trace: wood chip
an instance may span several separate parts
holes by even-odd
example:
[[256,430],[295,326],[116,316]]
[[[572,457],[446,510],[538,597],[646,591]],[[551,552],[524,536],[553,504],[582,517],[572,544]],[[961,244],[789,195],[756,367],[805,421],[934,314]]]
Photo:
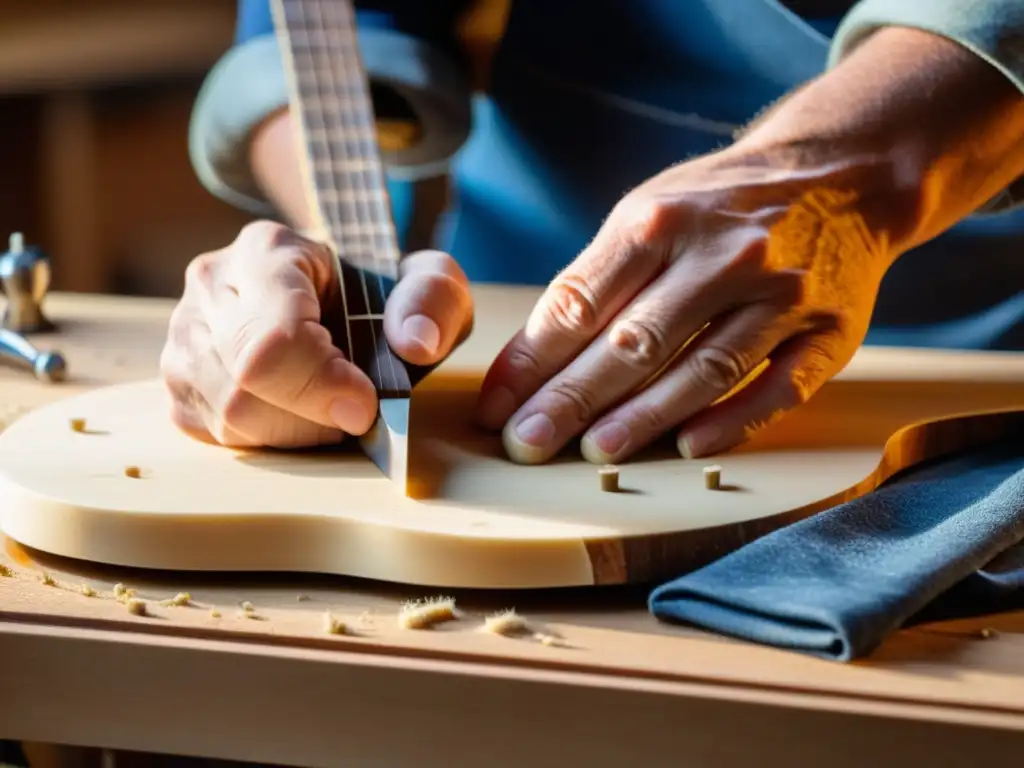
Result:
[[437,624],[457,619],[459,615],[455,607],[455,599],[446,597],[439,597],[421,601],[406,603],[399,612],[398,621],[399,626],[404,629],[427,629]]

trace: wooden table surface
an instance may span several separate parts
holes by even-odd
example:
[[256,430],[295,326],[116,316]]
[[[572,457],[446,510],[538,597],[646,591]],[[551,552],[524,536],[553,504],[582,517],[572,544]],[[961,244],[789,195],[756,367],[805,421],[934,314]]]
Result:
[[[868,661],[844,665],[743,643],[657,622],[645,609],[646,591],[616,589],[525,594],[455,593],[465,618],[428,632],[400,631],[395,619],[400,603],[432,594],[418,589],[329,578],[148,572],[68,561],[25,549],[0,536],[0,559],[14,574],[0,583],[0,737],[300,765],[622,765],[632,762],[648,765],[853,765],[901,763],[945,765],[981,764],[1024,747],[1024,613],[899,631]],[[173,301],[57,294],[48,299],[49,313],[62,325],[58,334],[35,341],[66,353],[72,378],[61,386],[44,386],[18,370],[0,367],[0,411],[35,405],[101,385],[154,377]],[[484,615],[509,606],[564,640],[558,647],[477,632]],[[135,617],[108,595],[117,582],[156,602],[187,591],[196,605],[154,608],[150,617]],[[328,610],[355,628],[350,636],[325,635],[321,621]],[[253,619],[238,613],[242,600],[256,606]],[[986,640],[978,635],[984,626],[998,631]],[[983,364],[987,355],[958,355]],[[82,584],[100,593],[85,597]]]

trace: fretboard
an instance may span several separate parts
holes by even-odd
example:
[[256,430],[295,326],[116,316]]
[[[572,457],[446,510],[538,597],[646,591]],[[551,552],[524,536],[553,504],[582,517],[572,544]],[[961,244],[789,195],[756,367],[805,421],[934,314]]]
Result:
[[358,46],[354,13],[350,0],[272,0],[275,25],[289,83],[291,109],[298,121],[300,152],[307,189],[319,226],[336,254],[343,306],[344,328],[331,329],[347,357],[368,374],[381,397],[407,397],[412,387],[406,366],[388,345],[383,332],[383,305],[397,277],[400,253],[377,141],[373,106]]

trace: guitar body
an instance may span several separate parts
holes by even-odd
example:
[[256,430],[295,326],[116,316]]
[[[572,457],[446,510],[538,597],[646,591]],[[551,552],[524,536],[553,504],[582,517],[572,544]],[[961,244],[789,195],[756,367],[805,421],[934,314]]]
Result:
[[[413,391],[410,428],[408,496],[356,447],[305,452],[239,451],[195,441],[171,425],[162,384],[157,381],[110,387],[61,400],[26,414],[0,434],[0,529],[21,544],[59,555],[127,566],[185,570],[319,572],[436,587],[536,588],[657,581],[696,568],[777,527],[866,492],[905,467],[1010,434],[1024,434],[1024,355],[866,348],[806,405],[738,449],[710,460],[685,461],[668,449],[656,449],[621,466],[620,493],[601,491],[597,467],[582,460],[575,445],[550,465],[524,466],[505,460],[498,436],[480,431],[470,420],[477,389],[490,361],[527,317],[539,290],[481,285],[475,289],[479,316],[471,338]],[[702,468],[713,462],[722,466],[722,489],[705,489]],[[72,431],[69,420],[86,419],[85,432]],[[141,470],[138,478],[125,475],[128,466]]]

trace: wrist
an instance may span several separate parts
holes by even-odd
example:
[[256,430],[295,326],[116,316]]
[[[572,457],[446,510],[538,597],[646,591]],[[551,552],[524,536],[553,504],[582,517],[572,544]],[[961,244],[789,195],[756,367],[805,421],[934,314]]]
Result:
[[933,238],[983,205],[1024,172],[1024,98],[1008,79],[982,59],[949,39],[912,29],[890,28],[875,33],[837,67],[801,88],[753,124],[736,142],[737,151],[762,155],[772,163],[788,163],[813,176],[816,170],[841,168],[843,174],[854,180],[866,204],[875,208],[874,219],[887,232],[892,248],[901,253]]

